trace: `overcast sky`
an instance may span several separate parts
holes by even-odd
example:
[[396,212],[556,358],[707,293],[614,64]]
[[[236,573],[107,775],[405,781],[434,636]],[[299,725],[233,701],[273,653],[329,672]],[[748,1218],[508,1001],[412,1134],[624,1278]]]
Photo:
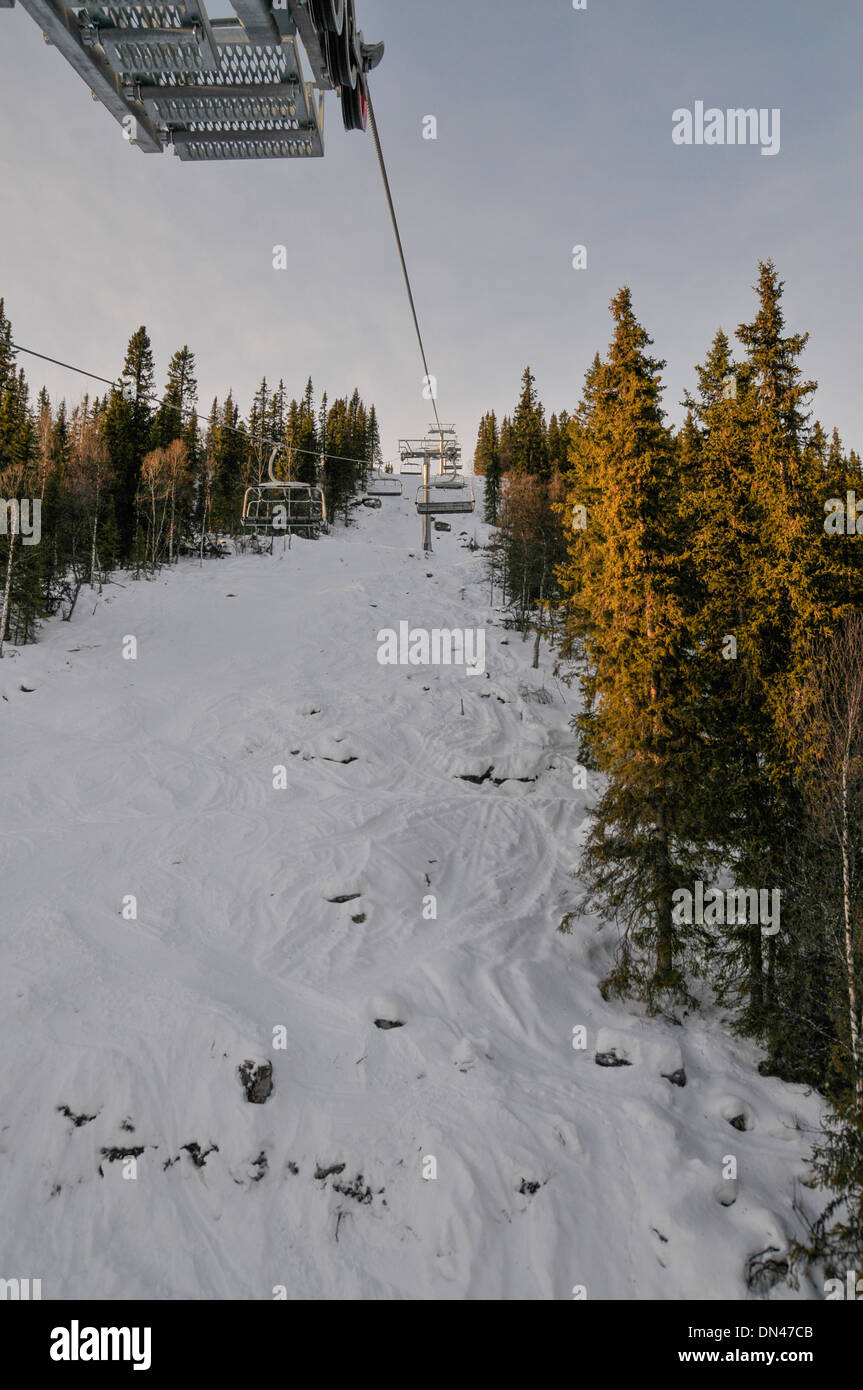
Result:
[[[677,422],[680,400],[719,325],[730,333],[753,312],[757,259],[772,256],[785,280],[789,328],[812,333],[804,367],[821,382],[815,413],[850,444],[863,449],[860,346],[861,4],[852,0],[588,0],[587,11],[573,11],[571,0],[357,0],[358,21],[368,40],[385,39],[387,54],[372,78],[377,116],[443,419],[455,420],[469,457],[483,410],[511,411],[528,361],[548,412],[578,404],[585,368],[609,338],[608,302],[619,284],[632,286],[636,311],[667,363],[666,409]],[[344,133],[336,98],[328,95],[324,160],[195,164],[130,148],[116,123],[19,7],[0,11],[0,286],[19,343],[112,376],[120,370],[128,337],[143,322],[153,338],[160,388],[171,352],[186,342],[197,355],[201,407],[232,385],[244,414],[262,376],[300,395],[308,374],[333,397],[355,387],[378,406],[386,457],[400,436],[422,434],[431,417],[370,135]],[[757,147],[679,146],[672,141],[672,113],[700,101],[707,106],[781,109],[781,149],[770,158]],[[31,384],[77,401],[81,380],[22,357]],[[287,243],[293,263],[287,272],[272,269],[272,247]],[[229,0],[206,0],[211,19],[231,14]],[[587,245],[588,269],[571,267],[575,244]],[[437,116],[438,140],[423,140],[423,117]]]

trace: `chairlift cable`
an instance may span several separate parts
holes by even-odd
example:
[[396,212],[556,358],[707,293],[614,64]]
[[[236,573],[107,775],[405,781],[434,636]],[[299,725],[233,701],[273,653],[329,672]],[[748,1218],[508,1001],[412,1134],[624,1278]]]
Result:
[[[422,361],[425,371],[426,385],[430,384],[431,378],[411,284],[386,167],[380,140],[369,83],[367,86],[367,100],[369,123],[374,143],[403,274],[411,309]],[[435,395],[431,399],[436,425],[441,429]]]
[[[194,419],[209,427],[215,427],[242,435],[251,444],[264,443],[284,449],[289,447],[293,453],[309,454],[313,457],[366,465],[368,460],[355,457],[341,456],[326,452],[301,448],[297,446],[287,446],[284,441],[261,435],[250,436],[242,427],[229,425],[223,422],[216,422],[196,411],[180,410],[181,419]],[[24,353],[110,386],[114,391],[122,391],[122,377],[111,379],[27,348],[11,342],[8,345],[11,351]],[[153,396],[149,398],[151,404],[162,405],[167,402],[167,397]]]

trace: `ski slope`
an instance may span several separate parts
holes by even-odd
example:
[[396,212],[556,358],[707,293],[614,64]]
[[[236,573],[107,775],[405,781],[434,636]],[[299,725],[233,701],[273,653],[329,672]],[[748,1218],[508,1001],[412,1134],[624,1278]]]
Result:
[[[500,626],[482,561],[458,537],[488,534],[473,517],[434,538],[435,555],[423,556],[410,492],[318,542],[276,542],[274,555],[183,562],[169,574],[82,593],[72,623],[47,623],[38,643],[0,661],[2,900],[0,939],[0,1275],[42,1279],[42,1298],[251,1299],[571,1299],[577,1285],[592,1299],[746,1299],[746,1259],[801,1233],[791,1200],[816,1201],[800,1183],[822,1102],[814,1094],[757,1074],[758,1049],[733,1038],[710,1008],[675,1025],[602,1000],[596,985],[610,964],[614,935],[585,918],[567,936],[556,929],[578,895],[573,877],[590,793],[573,790],[575,693],[557,684],[547,644],[533,672],[532,644]],[[377,632],[406,620],[414,627],[485,628],[486,674],[468,677],[462,668],[379,665]],[[273,1092],[262,1105],[246,1101],[237,1069],[245,1060],[273,1063]],[[815,1287],[777,1285],[767,1298],[820,1297]],[[628,1052],[631,1066],[597,1066],[596,1052]],[[738,1159],[737,1198],[721,1175],[728,1155]],[[141,1148],[134,1164],[101,1151]],[[122,657],[127,637],[137,638],[137,659]],[[685,1087],[665,1078],[683,1066]]]

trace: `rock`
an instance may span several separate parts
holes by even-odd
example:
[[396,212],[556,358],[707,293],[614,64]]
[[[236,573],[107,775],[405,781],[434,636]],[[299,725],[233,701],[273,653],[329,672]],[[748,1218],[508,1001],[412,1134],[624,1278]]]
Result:
[[379,1029],[385,1030],[389,1030],[402,1027],[404,1023],[398,1020],[388,1020],[381,1018],[374,1019],[375,1026]]
[[464,780],[477,785],[481,785],[490,778],[494,770],[494,766],[489,766],[484,773],[480,775],[474,774],[458,774],[460,780]]
[[342,1173],[346,1167],[345,1163],[341,1163],[325,1167],[320,1164],[316,1166],[316,1170],[314,1176],[315,1180],[321,1181],[332,1175],[337,1175]]
[[681,1087],[685,1087],[687,1083],[685,1068],[681,1067],[670,1073],[660,1073],[664,1078],[669,1080],[674,1085]]
[[368,1184],[364,1185],[365,1180],[362,1173],[356,1175],[352,1183],[341,1184],[335,1181],[332,1185],[334,1191],[342,1195],[350,1197],[361,1204],[372,1204],[374,1193]]
[[615,1066],[627,1064],[646,1068],[679,1086],[686,1085],[684,1062],[680,1047],[669,1039],[665,1031],[648,1025],[624,1030],[604,1027],[597,1032],[595,1051],[595,1059],[598,1065]]
[[751,1106],[740,1095],[732,1095],[718,1096],[715,1103],[718,1112],[724,1120],[739,1132],[748,1132],[754,1129],[757,1123],[755,1113]]
[[195,1140],[181,1146],[181,1149],[188,1152],[195,1166],[199,1168],[206,1166],[206,1158],[213,1152],[219,1152],[218,1145],[212,1144],[205,1151]]
[[114,1146],[106,1147],[101,1147],[99,1152],[104,1158],[111,1162],[117,1161],[131,1157],[136,1158],[140,1156],[144,1151],[145,1146],[141,1145],[139,1146],[127,1147]]
[[266,1062],[256,1067],[252,1060],[247,1060],[237,1068],[244,1088],[246,1099],[249,1103],[263,1104],[269,1097],[273,1091],[272,1063]]
[[628,1059],[618,1056],[614,1050],[602,1053],[597,1052],[595,1056],[595,1062],[598,1066],[605,1067],[617,1067],[630,1066],[633,1064]]
[[83,1112],[79,1114],[75,1114],[66,1104],[56,1106],[56,1110],[72,1121],[75,1127],[80,1127],[96,1118],[99,1112],[95,1112],[92,1114],[87,1114]]

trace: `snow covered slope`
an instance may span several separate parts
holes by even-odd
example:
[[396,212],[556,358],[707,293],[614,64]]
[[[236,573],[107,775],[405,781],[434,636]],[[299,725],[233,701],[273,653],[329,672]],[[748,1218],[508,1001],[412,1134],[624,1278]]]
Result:
[[[818,1098],[755,1073],[756,1050],[729,1037],[715,1016],[648,1022],[598,995],[614,942],[589,919],[557,932],[578,891],[573,881],[587,793],[572,790],[574,695],[558,686],[545,645],[539,671],[530,670],[532,646],[499,625],[479,554],[460,543],[458,524],[422,556],[418,520],[407,497],[358,514],[357,528],[264,557],[238,556],[81,596],[73,622],[46,625],[39,643],[0,662],[2,893],[0,940],[0,1276],[41,1278],[43,1297],[267,1299],[282,1285],[291,1299],[569,1299],[580,1284],[591,1298],[747,1298],[746,1259],[800,1231],[791,1203],[820,1109]],[[486,628],[486,670],[379,665],[377,632],[404,621],[413,627]],[[273,1064],[273,1092],[262,1105],[247,1102],[237,1069],[246,1060]],[[721,1176],[727,1155],[738,1159],[737,1196]],[[468,517],[464,531],[483,541],[486,529]],[[137,638],[137,660],[122,657],[126,637]],[[778,1285],[770,1297],[813,1297]],[[631,1065],[597,1066],[598,1053]],[[141,1149],[134,1166],[116,1152]],[[666,1079],[684,1067],[685,1087]]]

